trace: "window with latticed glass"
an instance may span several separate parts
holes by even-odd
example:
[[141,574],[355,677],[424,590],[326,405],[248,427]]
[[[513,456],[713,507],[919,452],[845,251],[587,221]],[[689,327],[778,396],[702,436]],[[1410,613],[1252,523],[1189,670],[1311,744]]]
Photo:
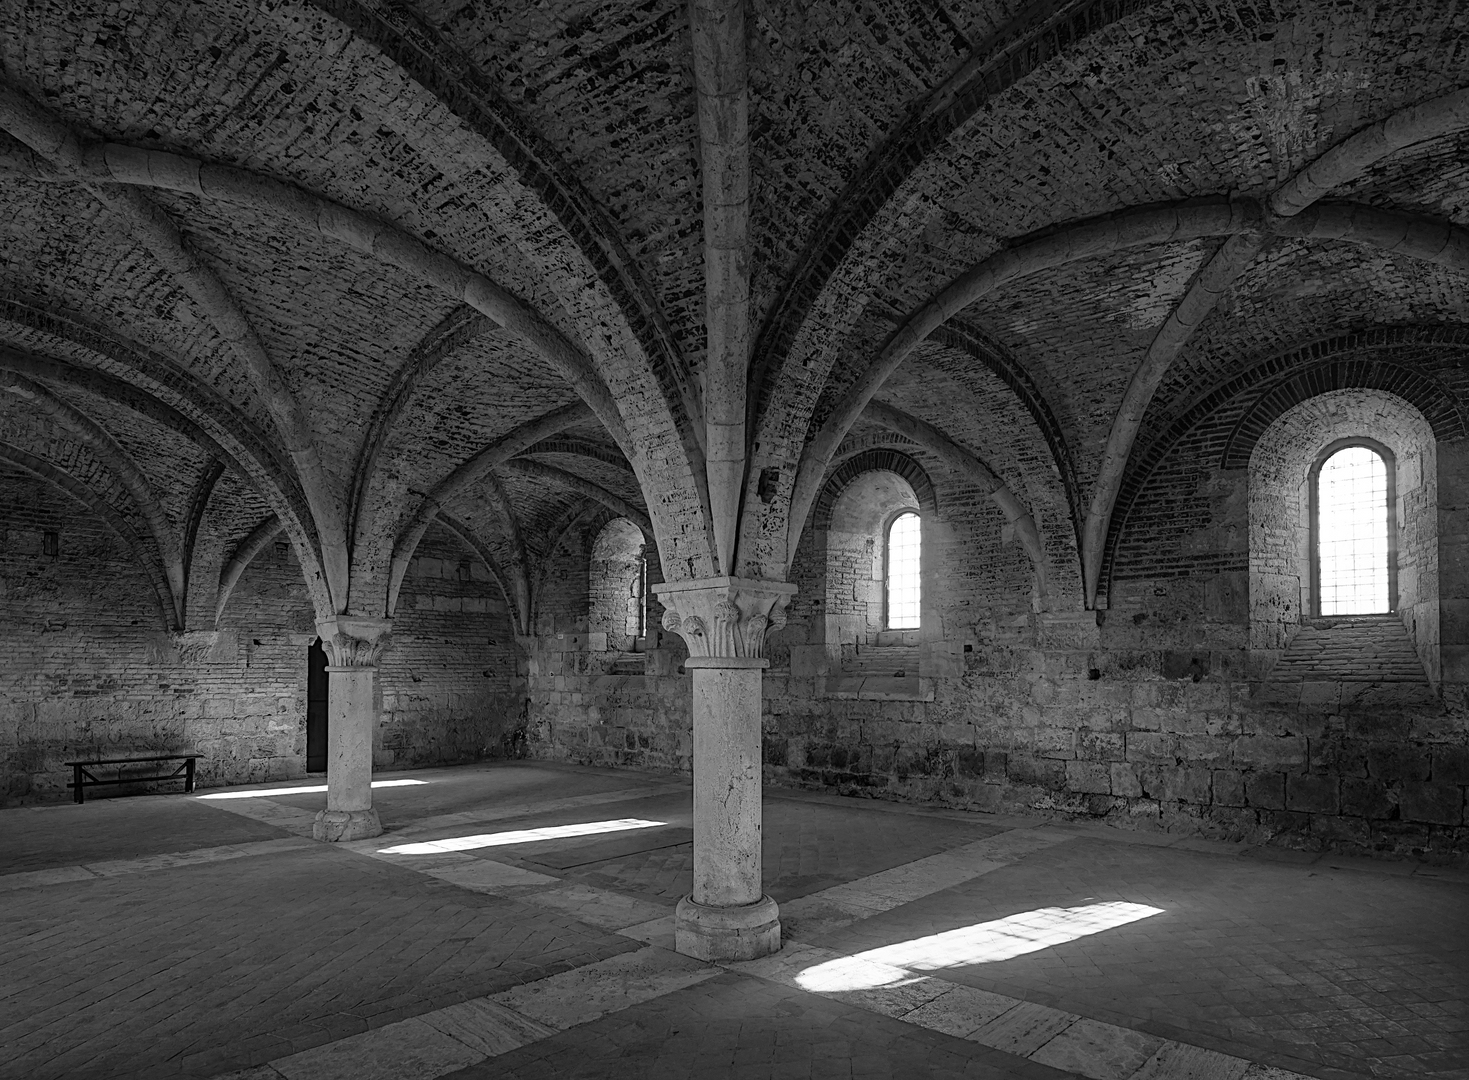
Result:
[[1317,478],[1317,500],[1319,611],[1322,616],[1384,613],[1392,609],[1389,584],[1390,520],[1388,467],[1382,456],[1367,446],[1355,445],[1334,452],[1321,464]]
[[890,630],[916,629],[920,627],[921,584],[921,519],[917,513],[905,512],[893,519],[887,530],[886,584],[886,626]]

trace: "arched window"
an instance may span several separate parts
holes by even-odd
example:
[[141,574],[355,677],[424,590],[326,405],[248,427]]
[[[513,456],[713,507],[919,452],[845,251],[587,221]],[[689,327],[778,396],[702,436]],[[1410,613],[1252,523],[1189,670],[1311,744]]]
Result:
[[885,571],[886,611],[886,628],[890,630],[910,630],[920,628],[921,586],[921,519],[917,513],[905,511],[893,518],[887,527]]
[[632,649],[637,638],[645,636],[648,586],[648,558],[643,535],[635,524],[622,517],[608,522],[598,535],[592,550],[589,569],[589,633],[606,636],[606,644],[595,647],[619,651]]
[[1328,446],[1315,463],[1312,479],[1313,573],[1318,616],[1389,613],[1395,608],[1394,517],[1394,471],[1392,454],[1385,447],[1363,440],[1343,440]]

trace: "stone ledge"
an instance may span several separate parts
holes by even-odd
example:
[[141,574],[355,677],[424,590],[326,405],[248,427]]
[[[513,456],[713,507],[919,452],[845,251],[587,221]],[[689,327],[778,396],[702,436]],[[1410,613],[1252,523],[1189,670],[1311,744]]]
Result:
[[854,677],[829,677],[818,681],[817,695],[844,700],[883,700],[932,702],[934,698],[933,680],[927,678],[870,676]]

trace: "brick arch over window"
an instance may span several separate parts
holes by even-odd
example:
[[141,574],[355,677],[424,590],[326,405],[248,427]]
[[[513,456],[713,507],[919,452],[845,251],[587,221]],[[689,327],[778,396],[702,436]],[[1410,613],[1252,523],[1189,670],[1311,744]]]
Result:
[[845,489],[865,473],[873,471],[890,471],[902,477],[911,487],[919,503],[920,512],[925,514],[937,511],[937,501],[933,486],[926,472],[916,460],[906,454],[894,449],[880,448],[862,451],[844,461],[832,472],[818,500],[812,516],[812,529],[821,530],[829,529],[833,510]]
[[1262,433],[1289,409],[1319,394],[1348,389],[1381,390],[1408,401],[1424,416],[1438,441],[1449,441],[1469,436],[1469,417],[1458,404],[1461,390],[1447,387],[1440,375],[1427,370],[1427,363],[1437,357],[1441,375],[1449,356],[1469,373],[1469,326],[1377,327],[1326,338],[1255,365],[1209,391],[1140,450],[1135,448],[1122,484],[1104,552],[1098,595],[1107,595],[1120,566],[1133,511],[1141,502],[1161,467],[1174,456],[1181,445],[1199,444],[1202,456],[1224,469],[1245,469]]
[[[1386,359],[1343,357],[1314,365],[1282,379],[1261,395],[1237,422],[1222,452],[1220,464],[1222,468],[1246,468],[1262,434],[1286,411],[1318,394],[1347,389],[1371,389],[1389,393],[1408,401],[1420,411],[1439,441],[1451,441],[1469,435],[1469,425],[1450,391],[1430,375],[1409,366]],[[1458,331],[1467,337],[1458,347],[1469,347],[1469,331]]]

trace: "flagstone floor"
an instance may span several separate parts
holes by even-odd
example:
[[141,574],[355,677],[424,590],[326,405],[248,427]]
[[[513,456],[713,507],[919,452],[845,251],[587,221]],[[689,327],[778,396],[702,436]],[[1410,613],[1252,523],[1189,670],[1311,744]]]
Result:
[[966,1077],[1115,1080],[1342,1080],[1415,1076],[1469,1080],[1469,873],[1426,865],[1314,856],[1046,820],[1003,818],[769,789],[765,806],[765,887],[781,905],[785,942],[779,955],[745,964],[707,965],[672,952],[672,909],[692,880],[690,787],[684,777],[517,762],[382,775],[374,798],[389,832],[371,841],[331,846],[309,840],[321,780],[0,811],[0,1080],[102,1080],[165,1077],[247,1080],[430,1080],[437,1077]]

